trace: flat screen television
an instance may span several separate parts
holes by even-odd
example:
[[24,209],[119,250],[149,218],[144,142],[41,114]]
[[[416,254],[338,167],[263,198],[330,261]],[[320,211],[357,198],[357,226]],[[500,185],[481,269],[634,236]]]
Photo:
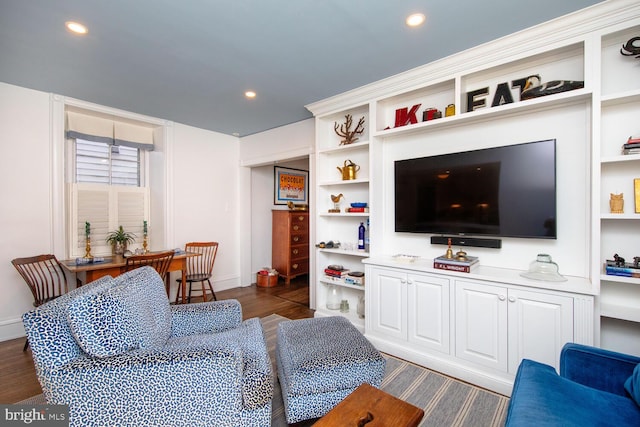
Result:
[[395,161],[395,232],[402,232],[478,236],[490,236],[551,239],[556,239],[556,139],[541,141],[449,154]]

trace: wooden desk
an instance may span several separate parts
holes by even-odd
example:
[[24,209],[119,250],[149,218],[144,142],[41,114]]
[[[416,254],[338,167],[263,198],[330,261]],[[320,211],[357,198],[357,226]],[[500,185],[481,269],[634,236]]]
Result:
[[[89,283],[101,277],[108,275],[115,277],[125,272],[126,260],[124,257],[106,257],[104,262],[77,265],[75,260],[67,260],[61,261],[62,266],[69,272],[75,274],[78,282],[84,284]],[[200,254],[192,253],[181,253],[174,256],[168,270],[169,272],[178,271],[182,271],[182,303],[186,303],[186,266],[187,258],[194,256],[200,256]],[[165,278],[165,285],[168,297],[170,298],[170,282],[168,276]]]
[[416,427],[424,416],[424,410],[401,400],[366,383],[364,383],[313,425],[313,427],[361,426],[366,427]]

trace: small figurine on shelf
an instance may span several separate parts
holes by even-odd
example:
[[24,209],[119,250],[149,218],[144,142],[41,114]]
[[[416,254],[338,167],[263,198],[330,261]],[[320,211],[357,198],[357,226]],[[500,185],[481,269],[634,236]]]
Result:
[[624,212],[624,204],[623,193],[617,194],[610,193],[610,209],[611,213],[619,214]]
[[341,193],[337,195],[330,195],[331,199],[334,204],[334,208],[327,211],[330,213],[340,213],[340,201],[343,197],[343,193]]

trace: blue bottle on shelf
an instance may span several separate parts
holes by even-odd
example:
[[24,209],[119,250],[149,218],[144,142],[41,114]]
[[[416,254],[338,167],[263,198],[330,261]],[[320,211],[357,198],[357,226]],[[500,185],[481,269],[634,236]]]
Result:
[[365,228],[363,223],[361,222],[358,229],[358,249],[360,250],[364,250],[365,248]]

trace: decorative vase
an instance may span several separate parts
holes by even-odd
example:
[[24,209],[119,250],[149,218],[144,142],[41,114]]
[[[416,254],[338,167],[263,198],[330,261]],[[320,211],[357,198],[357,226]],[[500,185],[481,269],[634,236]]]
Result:
[[113,251],[114,255],[119,256],[123,256],[124,253],[126,249],[126,244],[123,242],[115,242],[113,245]]
[[328,284],[327,287],[327,296],[326,305],[327,309],[334,310],[339,310],[341,307],[341,289],[338,285]]

